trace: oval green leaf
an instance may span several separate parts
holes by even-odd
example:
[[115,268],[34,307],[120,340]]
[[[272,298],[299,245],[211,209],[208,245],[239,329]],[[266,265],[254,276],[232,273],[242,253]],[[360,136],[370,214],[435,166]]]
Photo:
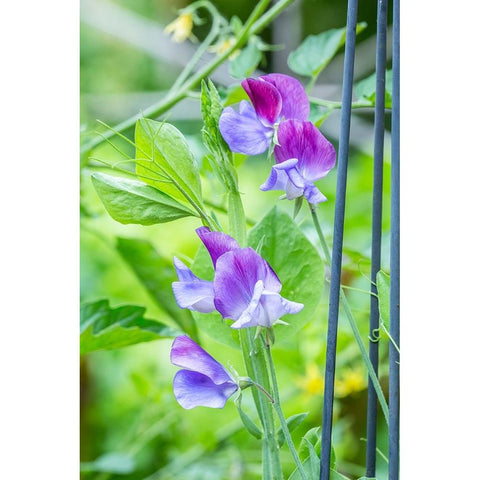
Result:
[[172,125],[164,122],[159,122],[144,118],[137,121],[135,131],[136,159],[136,172],[142,180],[171,196],[181,201],[200,206],[202,202],[201,184],[198,169],[191,151],[182,133]]
[[145,226],[173,221],[188,216],[197,216],[193,211],[165,193],[145,183],[123,177],[118,177],[94,172],[92,176],[92,182],[99,196],[107,211],[113,219],[123,224],[139,224]]
[[[333,58],[339,49],[344,45],[346,37],[346,27],[336,29],[331,29],[316,35],[311,35],[307,37],[297,49],[290,53],[288,60],[288,64],[291,70],[301,75],[308,76],[317,76],[328,64]],[[366,28],[366,23],[362,22],[357,24],[356,33],[358,34]]]

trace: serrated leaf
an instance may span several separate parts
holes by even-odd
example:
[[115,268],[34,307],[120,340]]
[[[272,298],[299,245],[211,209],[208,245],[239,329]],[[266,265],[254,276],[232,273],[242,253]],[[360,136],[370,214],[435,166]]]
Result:
[[[316,35],[311,35],[307,37],[297,49],[290,53],[288,60],[288,64],[291,70],[301,75],[308,76],[316,76],[325,68],[345,42],[346,36],[346,27],[336,29],[331,29]],[[366,28],[366,23],[362,22],[356,26],[356,33],[358,34]]]
[[379,311],[381,319],[388,332],[389,330],[390,308],[390,276],[381,270],[377,272],[376,282],[377,286],[378,299]]
[[92,462],[81,462],[80,467],[80,472],[102,472],[121,475],[131,474],[136,469],[135,460],[130,455],[118,452],[111,452],[102,455]]
[[177,281],[177,277],[173,265],[173,260],[162,256],[158,253],[151,243],[146,240],[129,238],[117,238],[117,243],[116,247],[121,256],[133,271],[138,279],[150,295],[156,302],[158,306],[164,310],[181,329],[195,340],[198,341],[198,335],[195,323],[189,310],[180,309],[177,304],[172,289],[172,282]]
[[147,183],[176,199],[184,203],[202,205],[202,198],[200,178],[193,155],[182,133],[172,125],[165,122],[158,122],[150,119],[142,118],[137,121],[135,131],[136,157],[136,172]]
[[158,322],[144,318],[145,308],[131,305],[122,306],[115,308],[110,308],[108,300],[101,300],[96,302],[88,303],[81,305],[80,314],[80,353],[83,354],[98,350],[107,350],[119,348],[142,342],[174,337],[179,333],[170,327]]
[[199,216],[190,209],[165,193],[145,183],[122,177],[117,177],[95,172],[92,176],[92,182],[101,200],[107,211],[113,219],[123,224],[138,224],[146,226],[161,223],[165,223],[189,216]]
[[[289,431],[292,432],[298,427],[308,414],[309,413],[302,413],[291,416],[286,421]],[[285,440],[284,432],[280,427],[277,432],[277,438],[279,446],[280,447],[284,444]]]
[[231,61],[229,68],[229,72],[232,77],[239,79],[245,78],[251,75],[261,61],[262,57],[262,53],[255,42],[249,42],[247,46],[243,48],[239,54],[235,59]]
[[[365,100],[371,102],[374,106],[376,95],[376,75],[375,73],[360,81],[354,85],[355,94],[359,100]],[[391,108],[392,104],[392,71],[387,69],[385,80],[385,108]]]

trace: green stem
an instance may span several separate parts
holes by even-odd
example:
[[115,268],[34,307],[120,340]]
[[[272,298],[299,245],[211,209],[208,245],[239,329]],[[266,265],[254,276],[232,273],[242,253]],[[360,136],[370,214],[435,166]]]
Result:
[[[340,109],[342,106],[342,102],[338,101],[332,101],[309,96],[310,102],[314,104],[332,109]],[[367,101],[358,101],[356,102],[352,102],[351,107],[352,109],[367,108],[374,108],[375,104],[371,102]]]
[[216,8],[210,2],[201,0],[189,5],[188,10],[191,11],[201,8],[205,8],[210,14],[212,18],[212,26],[207,36],[198,48],[195,53],[184,68],[171,88],[170,87],[169,95],[173,95],[183,83],[190,74],[195,66],[203,55],[219,34],[222,18]]
[[281,407],[278,386],[275,369],[270,347],[268,343],[264,343],[268,361],[273,389],[273,394],[275,402],[273,405],[277,414],[285,439],[296,464],[299,472],[303,480],[307,480],[307,476],[301,461],[297,453],[291,437],[289,429]]
[[[198,86],[202,80],[206,77],[220,65],[236,50],[245,45],[251,35],[256,34],[266,26],[290,4],[294,0],[281,0],[277,3],[261,17],[260,16],[269,4],[269,0],[262,0],[257,5],[242,29],[236,42],[226,51],[221,55],[212,60],[208,65],[201,69],[179,88],[173,97],[168,94],[163,99],[147,108],[143,112],[133,116],[114,127],[114,131],[123,132],[133,127],[138,119],[147,117],[150,118],[155,118],[161,115],[187,96],[188,91]],[[88,155],[95,148],[104,143],[107,139],[111,138],[116,134],[111,130],[105,132],[103,137],[98,137],[80,147],[81,159],[81,167],[85,166],[88,162]]]
[[[364,344],[342,287],[340,290],[340,298],[348,321],[355,339],[360,349],[361,355],[373,384],[386,421],[387,427],[389,423],[389,416],[387,403],[380,385],[379,381],[369,357],[367,350]],[[322,231],[314,205],[310,204],[310,208],[314,225],[326,260],[328,265],[331,266],[332,261],[330,251]]]
[[[279,454],[279,449],[275,434],[275,426],[272,407],[272,404],[267,397],[256,389],[252,389],[252,393],[263,430],[262,449],[263,480],[282,480],[283,477]],[[252,380],[261,385],[266,389],[270,390],[270,385],[267,367],[262,347],[254,339],[254,334],[251,328],[240,329],[239,334],[245,366],[248,374]]]

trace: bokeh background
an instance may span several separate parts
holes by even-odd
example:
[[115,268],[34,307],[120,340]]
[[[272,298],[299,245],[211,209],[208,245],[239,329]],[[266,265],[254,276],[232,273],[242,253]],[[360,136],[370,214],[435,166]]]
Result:
[[[169,364],[170,340],[160,340],[111,351],[94,352],[81,357],[81,410],[80,414],[82,478],[86,480],[221,479],[261,479],[260,443],[244,431],[232,401],[222,410],[199,408],[185,412],[173,398],[171,384],[176,368]],[[154,0],[81,0],[80,94],[82,139],[95,135],[97,118],[112,125],[142,110],[163,96],[195,49],[195,43],[174,44],[162,31],[176,17],[176,11],[189,3]],[[89,167],[81,171],[81,303],[108,298],[112,306],[130,304],[146,306],[147,317],[173,325],[169,315],[148,291],[118,252],[118,237],[149,240],[160,255],[167,259],[180,254],[193,258],[200,243],[193,231],[199,225],[194,218],[148,227],[121,225],[107,215],[91,184]],[[366,343],[368,338],[369,272],[373,154],[373,111],[356,109],[353,116],[345,230],[345,256],[342,283],[353,289],[346,291]],[[275,345],[274,354],[286,416],[308,411],[306,419],[293,435],[297,445],[306,431],[321,424],[324,361],[328,300],[328,281],[320,305],[312,320],[288,343]],[[339,471],[352,479],[364,474],[367,375],[346,320],[341,316],[339,326],[335,418],[333,436]],[[261,35],[266,42],[284,45],[284,49],[267,54],[260,71],[290,73],[286,61],[289,52],[296,48],[306,36],[345,25],[347,2],[298,0]],[[249,158],[239,169],[239,181],[248,218],[257,222],[274,204],[292,214],[293,205],[278,200],[278,192],[260,192],[258,186],[268,175],[270,167],[263,156]],[[371,0],[360,3],[358,19],[369,25],[358,38],[355,77],[358,81],[374,72],[375,54],[376,2]],[[201,166],[204,153],[200,134],[201,124],[200,101],[187,98],[164,116],[184,133]],[[318,79],[313,93],[320,98],[340,100],[343,58],[341,51]],[[320,222],[330,242],[332,235],[336,175],[335,170],[321,182],[321,190],[330,200],[319,207]],[[243,373],[241,354],[201,334],[202,345],[215,357]],[[383,269],[388,267],[389,199],[389,135],[386,131],[386,145],[383,257]],[[213,1],[226,18],[236,15],[245,21],[256,1]],[[378,479],[386,478],[386,429],[379,410]],[[339,114],[332,115],[322,126],[323,133],[338,147]],[[319,245],[306,207],[297,217],[302,229],[314,245]],[[225,65],[211,76],[219,87],[236,83]],[[112,162],[119,159],[116,151],[105,145],[94,152],[96,157]],[[286,477],[295,467],[286,447],[281,451]],[[223,201],[214,183],[203,185],[214,203]],[[380,366],[380,380],[386,392],[388,387],[387,370]],[[200,40],[208,30],[208,22],[193,31]],[[381,359],[387,358],[386,340],[380,342]],[[243,402],[246,409],[254,412],[249,393]],[[128,144],[118,143],[125,152],[132,152]]]

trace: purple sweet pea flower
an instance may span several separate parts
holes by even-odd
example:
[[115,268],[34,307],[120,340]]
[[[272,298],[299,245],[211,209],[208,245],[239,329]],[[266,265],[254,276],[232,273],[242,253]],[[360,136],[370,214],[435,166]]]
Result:
[[215,408],[223,408],[227,400],[238,390],[239,386],[225,368],[203,349],[187,336],[180,336],[175,338],[171,350],[170,359],[172,364],[182,368],[175,376],[173,382],[173,389],[175,397],[180,405],[187,410],[200,406]]
[[294,78],[283,74],[270,74],[254,79],[247,79],[242,82],[242,86],[252,102],[253,106],[245,100],[241,102],[237,113],[231,106],[224,109],[219,121],[219,128],[223,137],[232,151],[249,155],[261,154],[267,150],[272,140],[276,123],[287,119],[308,120],[310,108],[308,97],[301,83]]
[[260,189],[265,191],[270,190],[284,190],[288,199],[292,199],[304,196],[310,204],[314,204],[326,201],[326,197],[320,192],[313,182],[322,178],[334,167],[336,159],[336,153],[333,146],[311,122],[303,122],[295,120],[288,120],[280,124],[278,130],[278,139],[279,145],[275,146],[274,152],[276,163],[272,168],[270,176]]
[[174,259],[179,281],[172,284],[173,291],[179,307],[206,313],[216,310],[225,318],[233,320],[232,329],[257,326],[270,327],[284,315],[298,313],[305,305],[287,300],[280,295],[282,285],[272,268],[262,257],[251,248],[240,248],[237,242],[230,236],[220,232],[213,232],[207,227],[201,227],[196,231],[211,256],[215,269],[215,274],[213,282],[199,279],[182,263],[178,259]]

